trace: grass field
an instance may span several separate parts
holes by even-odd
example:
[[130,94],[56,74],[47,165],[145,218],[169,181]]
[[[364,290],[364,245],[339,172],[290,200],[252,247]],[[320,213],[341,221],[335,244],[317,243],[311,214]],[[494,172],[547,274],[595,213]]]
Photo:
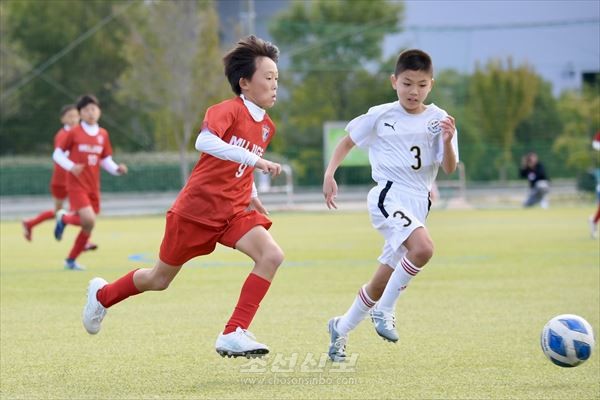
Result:
[[234,305],[251,263],[244,256],[222,246],[210,257],[190,261],[166,292],[141,294],[111,308],[98,335],[86,334],[80,321],[87,281],[95,275],[112,281],[134,267],[151,266],[161,240],[164,223],[163,217],[99,219],[93,239],[101,248],[80,258],[88,272],[62,271],[62,261],[76,233],[71,226],[60,244],[52,239],[50,222],[34,231],[34,243],[24,242],[18,222],[1,222],[1,399],[203,399],[330,399],[600,399],[600,356],[598,347],[588,362],[576,368],[562,369],[550,363],[540,351],[539,334],[546,321],[557,314],[574,313],[585,317],[600,334],[600,243],[589,238],[586,222],[591,206],[536,210],[434,211],[427,222],[437,247],[435,256],[400,299],[397,311],[401,341],[397,344],[383,343],[367,320],[351,334],[347,352],[356,358],[343,369],[320,361],[328,346],[327,320],[346,311],[360,285],[373,274],[382,241],[370,226],[366,212],[274,213],[272,233],[286,253],[286,259],[250,330],[271,347],[271,356],[263,362],[220,358],[213,346]]

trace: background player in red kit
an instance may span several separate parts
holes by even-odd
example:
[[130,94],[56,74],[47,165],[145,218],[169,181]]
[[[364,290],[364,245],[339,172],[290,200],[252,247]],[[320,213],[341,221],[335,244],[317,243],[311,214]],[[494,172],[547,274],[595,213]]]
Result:
[[[54,202],[54,209],[50,209],[42,212],[35,217],[22,222],[25,240],[32,241],[32,231],[35,226],[44,221],[55,218],[55,213],[62,209],[67,196],[67,172],[55,162],[50,184],[50,189]],[[79,113],[75,104],[69,104],[62,107],[60,115],[60,120],[63,126],[54,136],[54,147],[56,147],[59,141],[74,127],[79,124]],[[94,250],[98,247],[95,244],[88,242],[83,250]]]
[[[54,209],[50,209],[42,212],[35,217],[22,221],[23,229],[23,233],[26,240],[31,241],[32,237],[32,229],[40,223],[49,219],[54,219],[56,212],[63,208],[63,204],[67,197],[66,180],[67,176],[67,172],[55,162],[50,184],[50,191],[54,200]],[[69,104],[62,107],[60,115],[60,120],[63,126],[54,136],[54,147],[56,147],[59,140],[64,136],[75,126],[79,123],[79,112],[74,104]]]
[[[594,215],[590,216],[589,220],[591,237],[594,239],[597,239],[599,235],[598,229],[598,225],[600,221],[600,165],[596,165],[594,172],[596,180],[597,209]],[[592,142],[592,146],[595,151],[600,151],[600,130],[595,135]],[[598,160],[597,156],[595,160]]]
[[81,229],[69,254],[65,261],[65,268],[72,270],[83,270],[84,268],[75,261],[85,248],[94,226],[96,214],[100,212],[100,166],[113,175],[119,175],[127,173],[127,167],[123,164],[117,165],[112,158],[112,148],[107,130],[98,126],[98,121],[101,115],[100,103],[93,95],[85,95],[78,100],[77,105],[82,121],[80,125],[75,127],[59,140],[53,154],[54,161],[69,172],[67,179],[67,191],[71,208],[76,213],[68,214],[62,210],[57,212],[56,219],[55,236],[57,240],[61,239],[65,226],[69,224],[81,226]]
[[83,325],[91,335],[99,331],[107,308],[131,296],[145,291],[166,289],[186,262],[195,257],[211,253],[218,243],[234,248],[248,255],[256,264],[244,282],[238,302],[224,330],[217,338],[216,351],[223,356],[260,356],[269,352],[267,346],[256,341],[253,335],[247,330],[284,256],[282,251],[268,231],[271,221],[264,215],[248,208],[254,194],[253,169],[257,168],[272,175],[280,174],[281,166],[261,158],[276,130],[265,110],[273,106],[276,100],[278,73],[277,66],[278,48],[252,35],[237,44],[224,58],[225,74],[233,90],[238,96],[210,107],[206,112],[201,131],[196,141],[196,149],[203,153],[195,166],[189,179],[166,216],[166,225],[158,260],[153,269],[137,269],[109,284],[102,278],[92,278],[88,287],[88,299],[83,311]]

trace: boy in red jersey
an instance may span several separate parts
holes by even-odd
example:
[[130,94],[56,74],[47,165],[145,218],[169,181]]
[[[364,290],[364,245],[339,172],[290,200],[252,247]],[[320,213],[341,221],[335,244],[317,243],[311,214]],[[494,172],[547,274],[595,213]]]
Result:
[[[67,172],[55,162],[50,184],[50,189],[54,202],[54,209],[47,210],[42,212],[33,218],[22,221],[23,231],[25,239],[31,242],[32,238],[32,231],[35,226],[44,221],[55,218],[55,214],[62,209],[67,196]],[[60,120],[63,126],[54,136],[54,147],[56,147],[59,141],[74,127],[79,124],[79,113],[75,104],[69,104],[62,107],[60,115]],[[85,245],[84,251],[90,250],[94,250],[98,247],[90,242]]]
[[54,161],[69,172],[67,179],[67,190],[71,208],[76,213],[68,214],[62,210],[56,214],[55,238],[60,241],[66,224],[79,225],[81,229],[69,254],[65,261],[65,268],[71,270],[83,270],[84,268],[75,261],[85,248],[94,226],[96,214],[100,212],[100,166],[113,175],[121,175],[127,173],[127,167],[123,164],[117,165],[112,158],[112,148],[107,130],[98,126],[98,121],[101,115],[100,103],[93,95],[84,95],[77,101],[77,108],[81,116],[82,122],[59,140],[53,154]]
[[281,166],[261,158],[275,131],[275,126],[264,110],[273,106],[276,100],[278,72],[276,63],[279,51],[275,46],[254,36],[248,36],[224,56],[225,75],[237,96],[210,107],[207,111],[195,147],[202,153],[188,181],[167,213],[165,231],[160,249],[159,259],[152,269],[137,269],[109,284],[102,278],[94,278],[89,282],[87,303],[83,311],[83,324],[88,333],[95,334],[99,331],[107,308],[129,297],[146,291],[166,289],[185,263],[195,257],[210,254],[218,243],[238,250],[249,256],[256,264],[244,282],[238,302],[232,315],[216,342],[216,351],[222,356],[234,356],[259,357],[269,352],[268,347],[256,341],[253,335],[247,330],[284,256],[282,251],[268,231],[271,221],[264,215],[248,208],[256,194],[252,172],[256,168],[272,175],[280,174]]
[[[597,239],[599,234],[598,231],[598,225],[600,221],[600,165],[597,165],[594,172],[595,173],[596,183],[597,208],[595,214],[589,218],[590,230],[591,236],[593,239]],[[595,135],[592,142],[592,146],[595,151],[600,151],[600,130]],[[598,159],[596,156],[596,160]]]
[[[55,213],[62,209],[64,202],[67,197],[66,180],[67,176],[67,172],[61,167],[54,162],[54,169],[50,184],[50,189],[54,202],[54,209],[50,209],[42,212],[33,218],[22,221],[23,231],[24,236],[27,241],[31,241],[32,237],[32,230],[35,226],[44,221],[55,218]],[[79,112],[74,104],[69,104],[62,107],[60,115],[60,120],[63,126],[54,136],[54,147],[56,147],[60,139],[64,136],[74,127],[79,123]]]

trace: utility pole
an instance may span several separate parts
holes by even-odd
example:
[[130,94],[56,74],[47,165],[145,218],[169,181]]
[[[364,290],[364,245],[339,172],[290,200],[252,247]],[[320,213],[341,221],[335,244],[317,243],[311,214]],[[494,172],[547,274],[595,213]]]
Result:
[[243,30],[245,35],[255,34],[255,17],[256,17],[254,4],[254,0],[244,0],[244,9],[240,14],[240,19],[242,20],[242,24]]

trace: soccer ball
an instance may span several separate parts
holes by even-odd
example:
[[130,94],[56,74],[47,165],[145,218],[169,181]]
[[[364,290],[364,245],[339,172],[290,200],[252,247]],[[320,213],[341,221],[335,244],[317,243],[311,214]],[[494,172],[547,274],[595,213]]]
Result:
[[544,327],[541,334],[541,346],[544,353],[554,364],[563,367],[574,367],[579,365],[586,361],[591,355],[595,342],[592,328],[588,322],[580,316],[569,314],[563,314],[552,318]]

